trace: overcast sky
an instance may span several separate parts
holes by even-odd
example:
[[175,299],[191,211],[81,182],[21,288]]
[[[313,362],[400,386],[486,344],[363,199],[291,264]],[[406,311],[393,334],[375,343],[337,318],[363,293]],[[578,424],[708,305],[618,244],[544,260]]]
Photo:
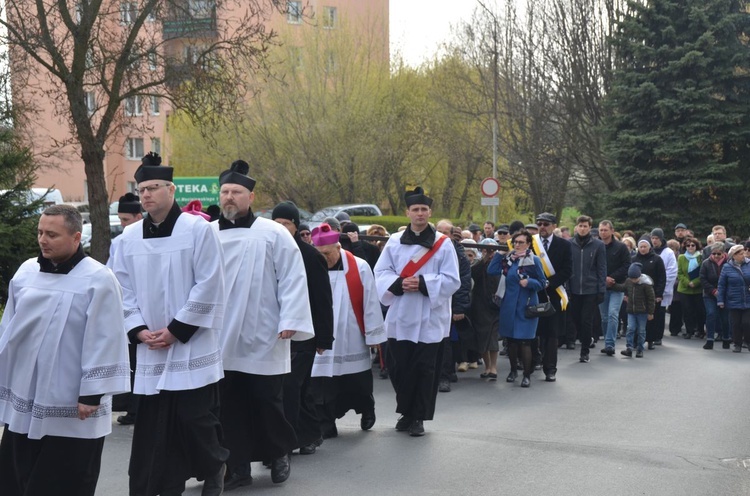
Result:
[[477,5],[474,0],[395,0],[390,2],[390,47],[392,56],[400,52],[407,64],[416,66],[429,59],[437,52],[441,42],[445,41],[451,36],[451,26],[456,24],[461,20],[468,20]]

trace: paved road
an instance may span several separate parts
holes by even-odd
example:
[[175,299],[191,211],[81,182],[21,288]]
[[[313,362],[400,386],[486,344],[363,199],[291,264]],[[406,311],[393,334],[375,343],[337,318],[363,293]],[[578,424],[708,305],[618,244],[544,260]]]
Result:
[[[374,380],[378,421],[371,432],[360,431],[358,416],[350,414],[339,421],[339,437],[325,442],[315,455],[292,457],[292,477],[283,485],[272,485],[269,471],[253,463],[254,485],[227,493],[234,495],[472,495],[476,494],[531,495],[750,495],[750,352],[738,354],[725,350],[704,351],[700,341],[666,337],[662,346],[638,359],[619,356],[623,340],[618,340],[618,356],[608,357],[593,349],[590,364],[578,364],[578,351],[560,350],[558,383],[541,382],[537,371],[528,390],[502,380],[509,371],[507,359],[501,362],[500,381],[491,384],[479,378],[477,369],[461,374],[452,392],[439,394],[435,421],[426,423],[427,435],[418,439],[395,431],[395,400],[389,381]],[[127,467],[132,429],[116,425],[106,443],[97,496],[127,496]],[[200,495],[200,485],[192,479],[185,495]]]

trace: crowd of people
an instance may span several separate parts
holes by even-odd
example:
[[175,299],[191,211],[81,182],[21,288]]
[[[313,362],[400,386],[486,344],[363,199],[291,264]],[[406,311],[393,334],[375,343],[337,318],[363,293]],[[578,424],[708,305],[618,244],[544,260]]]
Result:
[[264,462],[274,483],[284,483],[291,475],[290,454],[313,455],[324,440],[338,437],[336,421],[354,409],[365,432],[376,424],[372,361],[379,364],[381,378],[390,380],[396,396],[397,430],[418,438],[425,434],[424,422],[434,419],[438,392],[449,392],[459,373],[484,366],[478,377],[497,382],[500,355],[509,358],[507,382],[530,388],[533,371],[541,370],[549,383],[557,380],[557,348],[580,349],[580,362],[589,363],[591,350],[603,339],[602,354],[614,356],[618,339],[624,338],[623,357],[639,357],[662,342],[668,310],[670,334],[703,339],[709,351],[717,339],[737,353],[750,339],[750,263],[743,244],[727,240],[725,228],[716,225],[705,249],[683,223],[676,227],[674,240],[667,241],[661,228],[637,238],[631,231],[617,232],[613,223],[579,216],[572,234],[551,213],[539,213],[534,224],[470,225],[465,231],[445,219],[431,223],[432,199],[419,187],[405,194],[409,224],[389,235],[383,226],[372,225],[364,236],[349,217],[330,218],[312,230],[301,222],[294,202],[278,203],[269,220],[253,214],[255,180],[248,175],[249,165],[239,159],[220,175],[220,211],[215,221],[193,204],[181,209],[174,200],[173,170],[149,153],[135,173],[138,194],[121,197],[118,214],[126,230],[114,240],[106,267],[84,255],[81,245],[81,217],[75,208],[61,204],[44,210],[37,229],[41,255],[24,263],[13,278],[0,327],[0,420],[5,426],[0,447],[0,486],[5,495],[60,494],[94,495],[99,474],[104,438],[112,430],[112,411],[123,411],[116,422],[134,427],[128,476],[130,495],[179,495],[190,477],[203,481],[202,495],[212,496],[253,483],[252,462]]

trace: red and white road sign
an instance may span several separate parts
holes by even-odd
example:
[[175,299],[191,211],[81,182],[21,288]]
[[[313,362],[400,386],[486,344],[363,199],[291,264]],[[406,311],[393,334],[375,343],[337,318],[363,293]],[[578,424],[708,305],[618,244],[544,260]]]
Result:
[[500,190],[500,184],[498,180],[491,177],[489,177],[484,179],[481,183],[481,192],[483,196],[488,197],[496,197]]

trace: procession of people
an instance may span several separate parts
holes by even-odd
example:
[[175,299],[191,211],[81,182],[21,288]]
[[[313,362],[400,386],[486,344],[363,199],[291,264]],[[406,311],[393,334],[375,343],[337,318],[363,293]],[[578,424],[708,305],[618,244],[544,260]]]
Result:
[[25,262],[12,279],[0,328],[0,421],[5,427],[0,445],[0,489],[3,495],[95,494],[105,436],[112,431],[113,395],[122,412],[116,422],[134,426],[128,486],[131,496],[182,495],[187,479],[203,480],[202,495],[215,496],[253,482],[252,461],[268,465],[273,483],[284,483],[291,475],[291,454],[312,455],[324,441],[338,436],[336,421],[353,409],[360,417],[361,431],[373,429],[377,418],[373,388],[373,358],[394,389],[398,415],[394,428],[418,439],[426,434],[425,422],[435,419],[438,392],[448,393],[458,374],[484,366],[478,377],[490,383],[498,380],[498,356],[507,356],[507,382],[530,388],[534,371],[541,371],[546,382],[557,382],[558,348],[577,349],[584,365],[601,337],[603,357],[641,358],[663,342],[666,314],[679,297],[687,339],[706,338],[704,349],[713,350],[715,341],[737,353],[750,341],[750,262],[743,244],[727,240],[725,227],[716,225],[705,247],[681,222],[676,228],[677,248],[673,250],[660,227],[639,237],[629,231],[618,232],[613,222],[579,215],[571,237],[553,213],[541,212],[532,226],[522,222],[471,224],[466,231],[447,220],[431,223],[433,201],[420,186],[404,194],[408,224],[389,236],[383,226],[372,226],[363,240],[351,219],[333,219],[312,229],[302,223],[293,202],[278,203],[270,220],[254,215],[255,184],[247,163],[239,159],[220,175],[220,215],[212,223],[197,211],[183,211],[176,202],[172,168],[162,165],[160,156],[149,152],[135,174],[138,195],[123,196],[119,211],[125,232],[113,242],[107,267],[86,256],[81,246],[81,215],[66,204],[50,207],[40,216],[38,231],[40,255]]

